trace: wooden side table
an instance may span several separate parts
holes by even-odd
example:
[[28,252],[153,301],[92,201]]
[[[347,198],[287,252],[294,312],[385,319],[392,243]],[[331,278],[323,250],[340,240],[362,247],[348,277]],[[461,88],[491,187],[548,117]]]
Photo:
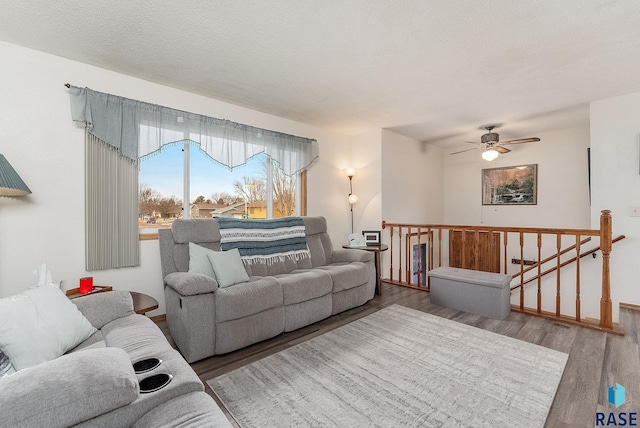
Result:
[[142,293],[130,291],[133,300],[134,310],[137,314],[146,314],[146,313],[156,309],[159,307],[158,301],[151,296]]
[[367,251],[375,253],[374,262],[376,273],[376,294],[381,296],[381,273],[380,271],[381,267],[380,256],[381,252],[388,250],[388,245],[384,244],[374,245],[361,246],[353,247],[349,245],[343,245],[342,248],[349,249],[358,249]]
[[110,286],[94,286],[92,290],[92,291],[89,292],[84,294],[80,294],[79,289],[80,288],[75,288],[67,290],[65,293],[68,298],[71,299],[98,293],[112,291],[112,287]]
[[[130,291],[132,297],[134,310],[138,314],[145,314],[159,307],[158,301],[151,296],[142,293]],[[69,289],[65,293],[69,299],[73,299],[97,293],[112,291],[112,286],[94,286],[92,291],[88,293],[82,294],[79,293],[79,288]]]

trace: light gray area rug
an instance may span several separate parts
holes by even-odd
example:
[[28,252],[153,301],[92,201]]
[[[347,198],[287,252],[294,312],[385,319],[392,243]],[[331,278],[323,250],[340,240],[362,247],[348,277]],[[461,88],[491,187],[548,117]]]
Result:
[[332,331],[211,380],[207,382],[242,427],[427,427],[543,427],[569,355],[560,352],[400,306],[394,305]]

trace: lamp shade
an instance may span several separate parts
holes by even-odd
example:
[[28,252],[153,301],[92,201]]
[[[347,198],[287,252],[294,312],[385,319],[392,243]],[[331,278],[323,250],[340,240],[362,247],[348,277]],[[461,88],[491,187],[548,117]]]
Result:
[[355,176],[355,175],[357,171],[355,168],[349,167],[350,168],[346,168],[343,170],[347,176],[351,178],[351,177]]
[[28,187],[9,163],[4,156],[0,154],[0,196],[22,196],[32,193]]
[[358,202],[358,196],[354,194],[350,194],[348,198],[349,203],[353,205],[354,204]]
[[499,156],[499,152],[494,149],[490,148],[492,149],[485,150],[482,154],[482,158],[485,160],[490,161],[494,160]]

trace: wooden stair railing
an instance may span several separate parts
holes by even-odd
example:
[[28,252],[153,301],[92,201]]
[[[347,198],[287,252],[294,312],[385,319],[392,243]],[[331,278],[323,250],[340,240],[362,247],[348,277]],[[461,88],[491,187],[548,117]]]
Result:
[[[558,254],[554,254],[541,261],[537,261],[530,265],[526,268],[521,270],[521,272],[516,273],[511,276],[515,278],[521,275],[521,273],[526,273],[538,267],[538,265],[543,265],[551,261],[556,258]],[[571,251],[576,249],[576,244],[574,244],[564,249],[560,253],[561,256]],[[581,240],[579,245],[583,245],[591,241],[591,237]],[[519,288],[519,284],[511,288],[513,291],[515,288]]]
[[[382,229],[389,229],[389,254],[384,258],[389,264],[389,276],[381,280],[393,284],[428,291],[430,287],[429,278],[425,278],[427,271],[439,266],[452,266],[470,269],[508,273],[509,267],[507,253],[519,247],[520,259],[520,270],[511,276],[515,279],[520,278],[520,283],[512,288],[519,296],[519,303],[511,306],[513,310],[580,325],[622,335],[622,330],[612,322],[612,307],[610,285],[610,256],[612,244],[624,238],[620,236],[612,240],[612,221],[610,211],[602,210],[599,229],[522,228],[516,227],[443,225],[439,224],[414,224],[382,222]],[[594,323],[593,319],[583,318],[581,312],[581,258],[601,250],[602,279],[599,320]],[[566,299],[567,289],[562,287],[561,268],[575,262],[575,314],[562,314],[562,298]],[[545,282],[545,290],[549,287],[554,287],[555,307],[553,311],[544,310],[542,296],[543,292],[542,277],[556,271],[555,286]],[[535,240],[536,263],[525,265],[525,246]],[[534,303],[531,295],[525,300],[524,285],[537,281],[537,295]],[[594,237],[600,238],[599,246],[584,252],[580,249]],[[575,250],[574,257],[564,262],[561,257]],[[555,262],[555,266],[542,271],[542,265]],[[525,273],[537,270],[531,278],[525,278]],[[525,307],[525,301],[532,301],[533,307]],[[516,235],[518,239],[510,241],[509,234]],[[543,246],[547,255],[543,259]],[[553,242],[551,252],[548,244]],[[545,304],[550,303],[548,296]],[[575,243],[565,242],[569,239]]]
[[[518,284],[511,287],[511,291],[515,290],[536,280],[540,277],[542,277],[557,270],[559,266],[554,266],[545,271],[544,271],[539,274],[525,280],[523,284]],[[536,262],[532,265],[522,271],[523,274],[537,267],[538,264],[543,265],[557,257],[557,255],[553,255],[540,262]],[[583,258],[600,250],[600,245],[585,252],[580,254],[579,258]],[[577,260],[577,257],[574,257],[561,263],[559,267],[561,268],[565,266],[569,265]],[[565,254],[571,250],[576,249],[576,245],[572,245],[561,252],[561,255]],[[625,235],[620,235],[612,240],[612,244],[617,242],[625,238]],[[582,245],[590,240],[592,238],[588,238],[580,242]],[[512,275],[514,279],[522,274],[519,272]]]

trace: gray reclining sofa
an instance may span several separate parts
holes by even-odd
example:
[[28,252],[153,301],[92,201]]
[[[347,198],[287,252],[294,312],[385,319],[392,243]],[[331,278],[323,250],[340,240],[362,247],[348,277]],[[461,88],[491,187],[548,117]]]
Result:
[[[159,328],[149,318],[134,313],[131,295],[126,291],[110,291],[77,298],[72,301],[97,331],[87,339],[66,354],[0,378],[0,426],[15,428],[103,427],[108,428],[232,427],[230,423],[212,398],[204,392],[204,386],[196,374],[177,351],[172,348]],[[145,379],[166,373],[173,378],[165,387],[153,392],[145,392],[143,386]],[[133,364],[148,358],[158,358],[161,363],[156,367],[136,374]]]
[[214,355],[227,353],[286,332],[292,331],[365,303],[375,296],[375,270],[373,254],[362,250],[334,249],[327,233],[327,225],[324,217],[303,217],[307,244],[311,257],[295,261],[288,259],[271,264],[256,264],[244,265],[250,280],[221,289],[214,278],[198,273],[189,273],[189,242],[194,243],[211,250],[220,251],[220,233],[216,219],[179,219],[174,222],[171,229],[159,229],[162,272],[164,277],[167,321],[172,336],[186,360],[192,362]]

